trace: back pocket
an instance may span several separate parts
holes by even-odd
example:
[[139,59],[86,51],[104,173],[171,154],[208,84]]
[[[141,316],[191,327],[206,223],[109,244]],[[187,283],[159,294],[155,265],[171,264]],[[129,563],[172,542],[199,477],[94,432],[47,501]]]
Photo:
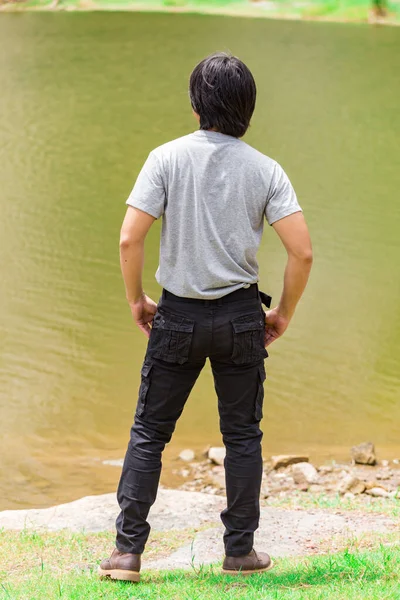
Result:
[[236,318],[231,321],[233,329],[233,350],[231,358],[234,363],[239,364],[251,363],[269,357],[264,345],[264,338],[265,326],[262,314],[258,312],[255,313],[247,314]]
[[185,317],[165,311],[165,309],[159,308],[154,318],[152,330],[150,337],[148,351],[149,355],[167,362],[182,364],[188,361],[194,328],[194,321]]

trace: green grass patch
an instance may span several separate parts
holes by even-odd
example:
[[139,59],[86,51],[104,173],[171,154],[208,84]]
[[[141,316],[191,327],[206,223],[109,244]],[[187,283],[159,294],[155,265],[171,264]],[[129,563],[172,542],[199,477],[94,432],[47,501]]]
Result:
[[[0,0],[0,9],[9,11],[38,10],[120,11],[159,12],[171,11],[208,14],[221,14],[240,17],[299,19],[309,20],[367,22],[371,14],[372,0],[265,0],[261,1],[251,0],[57,0],[4,0]],[[396,0],[387,0],[388,13],[383,22],[389,24],[398,24],[400,17],[400,3]]]
[[[3,591],[0,585],[0,598],[6,598],[4,586],[18,584],[27,579],[35,579],[42,573],[58,578],[68,573],[85,573],[93,571],[101,560],[109,555],[114,546],[115,538],[115,532],[89,533],[73,533],[65,530],[57,532],[38,532],[27,529],[20,532],[0,530],[0,582],[3,586]],[[148,560],[167,556],[185,543],[190,543],[198,532],[205,528],[201,527],[195,529],[174,530],[170,532],[152,532],[146,548],[146,556]]]
[[334,495],[322,494],[315,494],[300,492],[293,492],[290,496],[281,498],[273,496],[264,501],[264,505],[273,507],[289,509],[295,509],[299,508],[307,510],[318,508],[331,511],[334,510],[346,512],[379,513],[394,518],[400,518],[400,503],[399,499],[376,498],[361,496],[356,496],[353,498],[346,498],[339,494]]
[[20,533],[0,532],[0,600],[54,600],[59,598],[69,600],[232,600],[236,599],[253,600],[400,600],[400,545],[393,541],[389,546],[380,545],[368,551],[360,550],[352,545],[343,552],[330,555],[314,556],[302,559],[278,559],[274,571],[249,577],[227,577],[220,574],[218,565],[185,571],[156,572],[146,571],[146,559],[167,553],[194,536],[195,530],[154,535],[143,558],[144,568],[140,585],[97,579],[97,562],[111,551],[114,537],[113,533],[91,534],[75,534],[64,532],[44,534],[26,531]]

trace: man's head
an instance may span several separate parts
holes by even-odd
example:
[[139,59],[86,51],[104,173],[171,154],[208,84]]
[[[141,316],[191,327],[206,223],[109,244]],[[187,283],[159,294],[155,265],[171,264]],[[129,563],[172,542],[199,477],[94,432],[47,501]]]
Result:
[[238,58],[225,53],[218,53],[209,56],[200,62],[194,69],[190,77],[189,92],[193,110],[199,117],[200,129],[207,130],[215,130],[221,133],[233,136],[238,138],[243,136],[248,128],[255,107],[256,95],[256,87],[254,79],[248,67]]

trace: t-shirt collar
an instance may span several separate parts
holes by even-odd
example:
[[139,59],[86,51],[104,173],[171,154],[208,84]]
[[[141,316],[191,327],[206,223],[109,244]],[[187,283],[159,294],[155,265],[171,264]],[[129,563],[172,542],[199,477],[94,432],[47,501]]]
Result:
[[199,138],[207,139],[218,142],[239,141],[238,138],[215,131],[207,130],[197,130],[192,134]]

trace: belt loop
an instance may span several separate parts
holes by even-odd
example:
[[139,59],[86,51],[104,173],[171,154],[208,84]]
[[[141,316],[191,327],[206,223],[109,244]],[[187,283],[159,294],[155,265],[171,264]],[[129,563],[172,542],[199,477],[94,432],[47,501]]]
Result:
[[165,300],[166,299],[166,295],[167,295],[166,291],[163,287],[162,294],[162,300]]
[[217,301],[217,306],[221,306],[223,303],[223,298],[218,298]]

